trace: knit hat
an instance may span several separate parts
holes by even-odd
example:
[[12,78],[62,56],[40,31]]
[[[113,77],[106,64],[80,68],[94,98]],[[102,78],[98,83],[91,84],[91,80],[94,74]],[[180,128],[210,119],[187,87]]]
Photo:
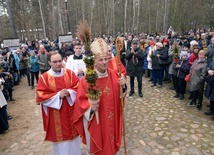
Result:
[[168,39],[164,39],[164,41],[162,42],[169,44],[169,40]]
[[190,43],[191,46],[198,45],[198,42],[194,40],[193,39]]
[[180,56],[181,59],[183,56],[187,56],[188,55],[187,51],[181,51]]
[[199,49],[200,50],[201,49],[199,45],[195,45],[194,44],[193,49]]
[[155,42],[154,41],[150,41],[149,45],[152,46],[152,45],[155,46]]
[[159,42],[157,42],[156,45],[157,46],[161,48],[163,47],[163,44]]
[[184,47],[190,48],[190,43],[186,42],[188,43],[184,43]]
[[138,40],[132,40],[132,44],[137,44],[138,42]]

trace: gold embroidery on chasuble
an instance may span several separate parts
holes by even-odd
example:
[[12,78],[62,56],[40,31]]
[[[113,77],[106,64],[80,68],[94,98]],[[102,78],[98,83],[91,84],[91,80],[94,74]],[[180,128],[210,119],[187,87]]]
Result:
[[[55,109],[53,109],[54,121],[55,127],[56,137],[57,141],[61,141],[63,140],[62,133],[61,125],[60,114],[59,110]],[[57,91],[55,80],[56,79],[52,76],[48,74],[48,82],[50,89],[54,90],[52,91]]]
[[56,137],[57,141],[62,141],[63,140],[62,133],[61,125],[60,116],[59,110],[53,109],[54,111],[54,117],[55,127]]
[[105,93],[108,95],[110,94],[110,87],[109,89],[107,85],[106,85],[103,91]]
[[108,119],[112,120],[114,115],[113,112],[110,111],[108,117]]
[[42,97],[43,95],[43,91],[37,91],[37,93],[38,97]]
[[114,139],[115,139],[114,135],[111,135],[111,142],[114,143]]
[[66,85],[66,88],[68,88],[70,83],[72,83],[72,76],[70,79],[68,73],[67,74],[66,70],[64,70],[64,81]]

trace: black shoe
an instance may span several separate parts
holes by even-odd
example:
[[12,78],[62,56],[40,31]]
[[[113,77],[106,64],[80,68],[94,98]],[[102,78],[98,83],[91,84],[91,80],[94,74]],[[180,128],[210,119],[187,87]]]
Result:
[[191,94],[188,98],[188,99],[192,99],[193,97]]
[[168,89],[172,90],[175,90],[174,86],[173,86]]
[[202,105],[200,104],[199,103],[196,107],[196,110],[201,110],[202,109]]
[[165,78],[161,81],[167,81],[169,79]]
[[170,79],[165,82],[167,83],[171,83],[171,80]]
[[7,118],[7,120],[11,120],[12,118],[12,117],[8,115]]
[[178,98],[179,96],[179,94],[177,92],[176,95],[172,96],[175,98]]
[[154,80],[152,79],[147,80],[150,82],[151,82]]
[[34,89],[34,86],[31,86],[31,89]]
[[152,87],[157,86],[153,84],[153,85],[150,86]]
[[195,102],[191,102],[186,105],[188,106],[196,106],[196,103]]
[[207,115],[213,115],[214,113],[213,111],[208,111],[203,114]]
[[15,99],[13,98],[11,98],[10,101],[15,101]]
[[20,84],[17,82],[15,82],[14,85],[15,86],[16,86]]
[[210,105],[206,105],[206,107],[210,107]]
[[133,92],[131,92],[130,91],[129,96],[131,96],[135,93]]
[[179,99],[182,100],[184,99],[184,95],[182,94],[181,94]]
[[139,92],[139,97],[143,97],[142,91],[140,94]]

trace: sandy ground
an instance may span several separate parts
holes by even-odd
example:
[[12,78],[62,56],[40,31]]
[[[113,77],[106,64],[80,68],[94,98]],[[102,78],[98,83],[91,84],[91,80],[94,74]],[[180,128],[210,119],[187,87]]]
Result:
[[14,87],[13,96],[15,100],[16,101],[8,101],[8,114],[12,116],[14,118],[10,120],[9,121],[9,125],[10,127],[7,133],[0,135],[0,151],[6,149],[10,146],[26,132],[31,126],[34,122],[35,120],[33,119],[34,115],[33,107],[35,107],[36,106],[31,103],[33,102],[28,102],[31,100],[35,98],[35,89],[33,90],[28,86],[27,82],[26,77],[21,80],[20,85]]

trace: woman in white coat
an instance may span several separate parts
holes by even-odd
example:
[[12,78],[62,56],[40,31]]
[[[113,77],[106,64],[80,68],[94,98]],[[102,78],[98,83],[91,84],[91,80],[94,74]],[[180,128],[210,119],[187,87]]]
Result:
[[149,52],[147,56],[148,64],[148,69],[150,72],[150,81],[149,79],[150,82],[153,81],[152,78],[152,56],[155,50],[155,42],[151,41],[150,44]]

